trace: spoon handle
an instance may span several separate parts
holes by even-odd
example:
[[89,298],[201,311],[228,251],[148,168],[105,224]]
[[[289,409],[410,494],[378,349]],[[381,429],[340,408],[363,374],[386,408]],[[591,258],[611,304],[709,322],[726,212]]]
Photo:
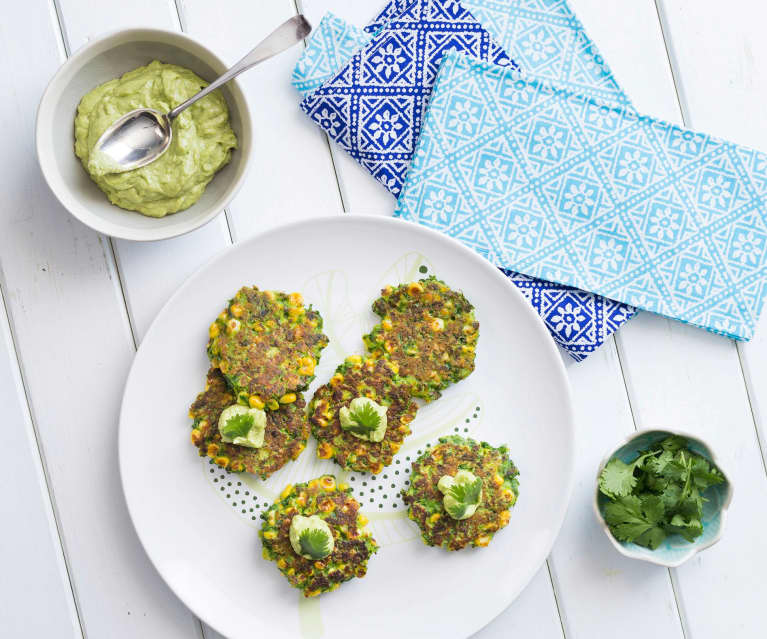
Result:
[[196,102],[243,72],[292,46],[307,36],[311,31],[311,26],[304,16],[299,14],[291,18],[277,28],[224,74],[212,82],[202,90],[173,109],[168,113],[168,117],[171,121],[181,112]]

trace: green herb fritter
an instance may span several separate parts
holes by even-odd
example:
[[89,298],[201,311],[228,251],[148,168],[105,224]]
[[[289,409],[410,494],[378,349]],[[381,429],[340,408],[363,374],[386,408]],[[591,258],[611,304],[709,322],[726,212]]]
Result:
[[[351,495],[351,489],[344,484],[337,484],[334,475],[324,475],[305,483],[286,486],[279,499],[262,515],[263,523],[259,535],[262,541],[264,558],[275,562],[292,586],[301,589],[307,598],[337,589],[342,583],[356,577],[365,577],[368,560],[379,548],[372,536],[365,528],[368,522],[367,518],[359,512],[360,505]],[[332,540],[312,537],[312,533],[316,534],[316,527],[306,538],[300,537],[302,554],[297,553],[291,538],[291,526],[296,516],[310,519],[317,518],[322,520],[323,527],[332,534]]]
[[189,412],[190,418],[194,420],[191,440],[198,449],[200,456],[209,456],[220,466],[234,472],[246,472],[258,475],[264,479],[282,467],[287,461],[296,459],[305,448],[309,432],[309,425],[304,412],[305,402],[299,395],[292,403],[281,405],[278,410],[267,410],[263,444],[260,448],[251,448],[221,441],[218,424],[221,413],[235,402],[235,398],[219,369],[211,368],[208,372],[205,390],[198,395]]
[[213,366],[220,368],[241,403],[249,403],[250,407],[276,409],[279,403],[288,403],[293,400],[295,393],[306,389],[314,378],[314,371],[322,351],[328,343],[328,338],[322,332],[322,318],[318,312],[304,306],[302,296],[297,293],[288,294],[272,291],[261,291],[255,287],[242,287],[211,326],[209,331],[208,354]]
[[[415,417],[417,406],[411,398],[409,387],[396,373],[396,364],[387,360],[350,356],[335,372],[328,384],[318,388],[310,405],[309,415],[313,434],[318,440],[317,456],[324,459],[333,459],[344,468],[361,472],[377,473],[390,464],[406,436],[410,434],[409,424]],[[384,410],[382,416],[363,406],[357,421],[352,420],[357,414],[353,410],[361,398],[366,398]],[[349,411],[350,419],[342,419],[343,411]]]
[[366,346],[374,357],[388,359],[398,365],[399,374],[410,384],[413,395],[429,401],[439,398],[442,390],[468,376],[474,370],[475,354],[480,325],[475,318],[473,307],[462,293],[451,290],[445,283],[433,277],[424,279],[395,287],[389,286],[382,290],[382,295],[373,304],[373,311],[383,319],[369,334],[363,337]]
[[[459,550],[469,545],[477,547],[487,546],[496,532],[509,523],[511,507],[515,504],[518,493],[518,470],[510,458],[506,446],[495,448],[486,443],[454,436],[440,438],[438,445],[428,449],[413,463],[409,485],[402,498],[409,507],[408,516],[420,526],[423,541],[428,545],[440,546],[448,550]],[[454,484],[463,474],[474,481],[447,491],[439,480],[447,481],[447,485]]]

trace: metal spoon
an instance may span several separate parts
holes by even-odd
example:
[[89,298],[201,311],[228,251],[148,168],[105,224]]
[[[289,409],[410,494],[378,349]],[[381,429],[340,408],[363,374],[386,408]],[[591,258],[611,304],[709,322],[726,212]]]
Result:
[[105,131],[97,141],[91,156],[91,162],[105,173],[115,173],[129,171],[146,165],[157,159],[169,148],[172,138],[172,121],[184,110],[208,94],[248,69],[296,44],[310,33],[312,27],[303,15],[297,15],[283,23],[229,70],[195,95],[165,114],[149,108],[136,109],[122,116]]

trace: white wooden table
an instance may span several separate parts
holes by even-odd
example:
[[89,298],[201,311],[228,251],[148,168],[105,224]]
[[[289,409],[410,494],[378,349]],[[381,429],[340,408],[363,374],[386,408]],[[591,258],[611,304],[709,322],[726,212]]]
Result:
[[[335,150],[299,110],[288,76],[300,51],[294,50],[242,77],[250,98],[257,135],[254,167],[242,192],[216,221],[186,237],[155,244],[132,244],[99,236],[72,219],[45,188],[33,152],[34,111],[46,83],[68,54],[102,31],[140,25],[184,30],[232,61],[298,8],[291,0],[5,0],[0,21],[0,139],[8,153],[0,157],[0,400],[4,462],[0,469],[0,636],[34,638],[81,637],[115,639],[217,637],[174,597],[147,561],[128,518],[117,470],[117,417],[123,384],[135,350],[157,310],[179,283],[212,254],[252,234],[289,221],[345,211],[391,214],[394,200],[346,156]],[[549,560],[519,599],[478,636],[575,637],[750,638],[765,637],[767,485],[765,446],[767,398],[767,317],[753,342],[742,345],[644,312],[583,364],[566,363],[574,391],[577,417],[576,485],[567,519]],[[767,6],[760,0],[569,0],[639,110],[767,150],[767,38],[763,36]],[[625,559],[613,550],[595,523],[590,504],[596,465],[611,444],[637,427],[680,426],[709,440],[732,472],[736,494],[724,541],[675,571]],[[314,23],[328,9],[363,25],[383,0],[297,0]]]

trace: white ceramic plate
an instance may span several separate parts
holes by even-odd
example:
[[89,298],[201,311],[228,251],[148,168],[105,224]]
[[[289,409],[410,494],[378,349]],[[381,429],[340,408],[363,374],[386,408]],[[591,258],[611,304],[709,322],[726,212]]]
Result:
[[[562,523],[572,485],[573,459],[573,424],[569,388],[560,356],[545,328],[526,301],[498,270],[456,241],[422,227],[393,219],[344,215],[295,224],[270,231],[226,251],[189,279],[160,312],[140,347],[127,382],[120,419],[120,467],[129,512],[148,555],[171,588],[200,618],[228,637],[375,637],[410,636],[464,637],[480,629],[512,602],[544,562]],[[475,373],[446,390],[442,398],[420,409],[395,463],[377,477],[344,472],[330,461],[318,460],[312,439],[304,453],[265,482],[219,470],[192,447],[187,409],[203,385],[208,365],[205,349],[208,326],[240,285],[255,284],[261,288],[298,291],[322,313],[329,342],[306,400],[347,355],[364,352],[361,335],[377,322],[369,307],[383,286],[434,274],[465,293],[476,309],[480,332]],[[510,522],[487,547],[452,553],[423,545],[397,494],[407,480],[411,462],[427,443],[454,432],[498,445],[507,443],[520,472],[521,493]],[[274,563],[262,560],[258,516],[288,483],[308,480],[327,471],[352,485],[382,549],[370,559],[367,577],[343,584],[338,591],[307,600],[287,583]]]

